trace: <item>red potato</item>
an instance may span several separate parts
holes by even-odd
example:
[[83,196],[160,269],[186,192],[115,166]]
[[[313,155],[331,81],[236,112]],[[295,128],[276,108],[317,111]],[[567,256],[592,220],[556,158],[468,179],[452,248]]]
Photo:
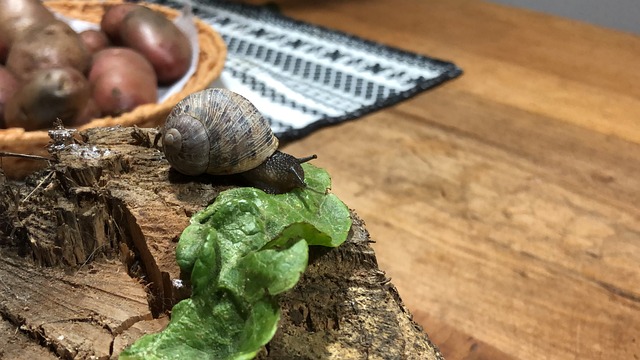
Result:
[[140,7],[130,11],[124,18],[120,27],[120,38],[123,44],[138,51],[150,61],[157,75],[159,83],[164,84],[172,83],[182,77],[190,67],[191,59],[193,55],[190,43],[185,34],[172,22],[162,14],[147,8]]
[[157,79],[153,67],[147,59],[139,53],[131,49],[123,47],[111,47],[97,52],[93,57],[93,63],[89,72],[88,79],[92,83],[103,74],[112,70],[125,67],[129,67],[134,69],[138,72],[138,76],[146,76],[153,78],[152,82],[157,83]]
[[67,125],[74,127],[78,127],[85,124],[89,123],[91,120],[96,119],[101,117],[101,112],[93,98],[89,98],[85,106],[78,114],[75,119],[74,119]]
[[93,64],[89,73],[89,80],[93,88],[93,97],[99,109],[106,115],[117,115],[131,110],[138,105],[157,102],[157,78],[152,66],[147,59],[134,50],[122,47],[112,47],[97,52],[94,56]]
[[18,90],[19,85],[13,74],[3,66],[0,66],[0,128],[5,128],[4,115],[4,109],[7,102],[14,94]]
[[84,44],[86,49],[90,54],[94,54],[97,52],[106,48],[111,44],[107,36],[103,31],[99,30],[89,29],[79,33],[80,38]]
[[0,0],[0,42],[10,46],[18,36],[32,26],[44,24],[53,21],[56,17],[38,0]]
[[71,123],[84,108],[89,98],[90,86],[83,74],[71,67],[62,68],[42,69],[33,74],[29,81],[23,84],[9,100],[5,108],[5,119],[7,127],[21,127],[28,131],[52,127],[53,121],[59,118],[66,124]]
[[16,76],[21,81],[26,81],[37,71],[41,69],[64,67],[72,67],[83,73],[87,71],[90,64],[90,56],[79,36],[68,24],[58,20],[46,24],[32,27],[16,39],[9,52],[6,65]]
[[104,115],[116,116],[132,110],[142,104],[157,103],[157,84],[151,77],[143,76],[133,67],[121,67],[119,68],[113,68],[99,76],[92,82],[92,95],[98,107]]
[[0,64],[4,64],[3,65],[6,63],[6,59],[8,54],[9,48],[8,44],[5,42],[3,42],[3,39],[0,39]]
[[142,7],[141,5],[126,3],[107,7],[101,19],[100,28],[115,45],[120,45],[120,27],[123,20],[128,13],[134,9]]

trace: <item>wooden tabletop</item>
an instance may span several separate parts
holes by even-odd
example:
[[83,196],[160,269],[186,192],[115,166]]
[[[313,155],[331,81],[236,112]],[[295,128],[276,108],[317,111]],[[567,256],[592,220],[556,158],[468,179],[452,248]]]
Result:
[[415,317],[448,359],[640,359],[640,37],[547,15],[472,0],[410,0],[324,1],[276,0],[286,15],[422,54],[453,61],[466,71],[460,78],[399,104],[349,123],[324,129],[286,148],[295,155],[318,154],[316,164],[326,168],[333,176],[333,191],[367,222],[381,268],[386,271]]

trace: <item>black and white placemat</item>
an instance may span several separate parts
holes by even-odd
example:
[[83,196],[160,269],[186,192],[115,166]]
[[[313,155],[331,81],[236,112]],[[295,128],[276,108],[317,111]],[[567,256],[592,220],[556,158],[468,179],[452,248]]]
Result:
[[[272,7],[247,5],[233,2],[192,0],[191,4],[195,15],[209,24],[223,36],[228,48],[228,54],[223,72],[214,86],[227,88],[240,94],[251,100],[270,122],[275,133],[282,140],[292,140],[306,135],[320,127],[354,119],[376,110],[389,106],[458,76],[462,71],[455,64],[393,48],[350,35],[299,21],[283,16]],[[156,3],[181,8],[184,2],[174,0],[151,0]]]

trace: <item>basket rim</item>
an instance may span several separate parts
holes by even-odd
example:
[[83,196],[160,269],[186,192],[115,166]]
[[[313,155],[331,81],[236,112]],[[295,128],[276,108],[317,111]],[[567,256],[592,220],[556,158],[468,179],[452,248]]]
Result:
[[[196,71],[181,90],[159,103],[140,105],[133,110],[116,117],[108,116],[95,119],[88,123],[76,128],[79,132],[90,128],[116,126],[131,126],[169,111],[176,104],[189,93],[201,90],[209,86],[221,74],[227,54],[226,44],[219,33],[201,19],[194,16],[194,22],[198,33],[199,49]],[[30,131],[26,131],[22,128],[0,129],[0,149],[12,150],[11,144],[21,143],[20,149],[25,150],[24,141],[33,143],[33,152],[40,153],[44,151],[44,147],[49,141],[48,129]],[[47,0],[43,2],[45,6],[64,15],[68,15],[68,10],[77,10],[79,15],[84,9],[114,5],[126,3],[122,0],[90,0],[86,1],[74,0]],[[140,4],[161,12],[172,18],[179,15],[180,11],[163,5],[141,2]],[[203,47],[203,39],[217,51],[215,57],[209,53],[212,49]],[[198,73],[202,68],[207,71]],[[85,20],[82,16],[76,18]],[[194,78],[197,73],[198,78]]]

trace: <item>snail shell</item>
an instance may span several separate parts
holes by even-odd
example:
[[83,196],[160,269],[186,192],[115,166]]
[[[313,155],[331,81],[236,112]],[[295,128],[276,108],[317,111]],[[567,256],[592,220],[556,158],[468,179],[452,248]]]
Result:
[[211,88],[189,95],[177,104],[168,116],[162,132],[162,142],[163,150],[168,161],[176,170],[187,175],[197,175],[205,173],[216,175],[236,174],[255,168],[275,152],[278,147],[278,142],[265,118],[261,115],[252,103],[240,95],[226,89]]

